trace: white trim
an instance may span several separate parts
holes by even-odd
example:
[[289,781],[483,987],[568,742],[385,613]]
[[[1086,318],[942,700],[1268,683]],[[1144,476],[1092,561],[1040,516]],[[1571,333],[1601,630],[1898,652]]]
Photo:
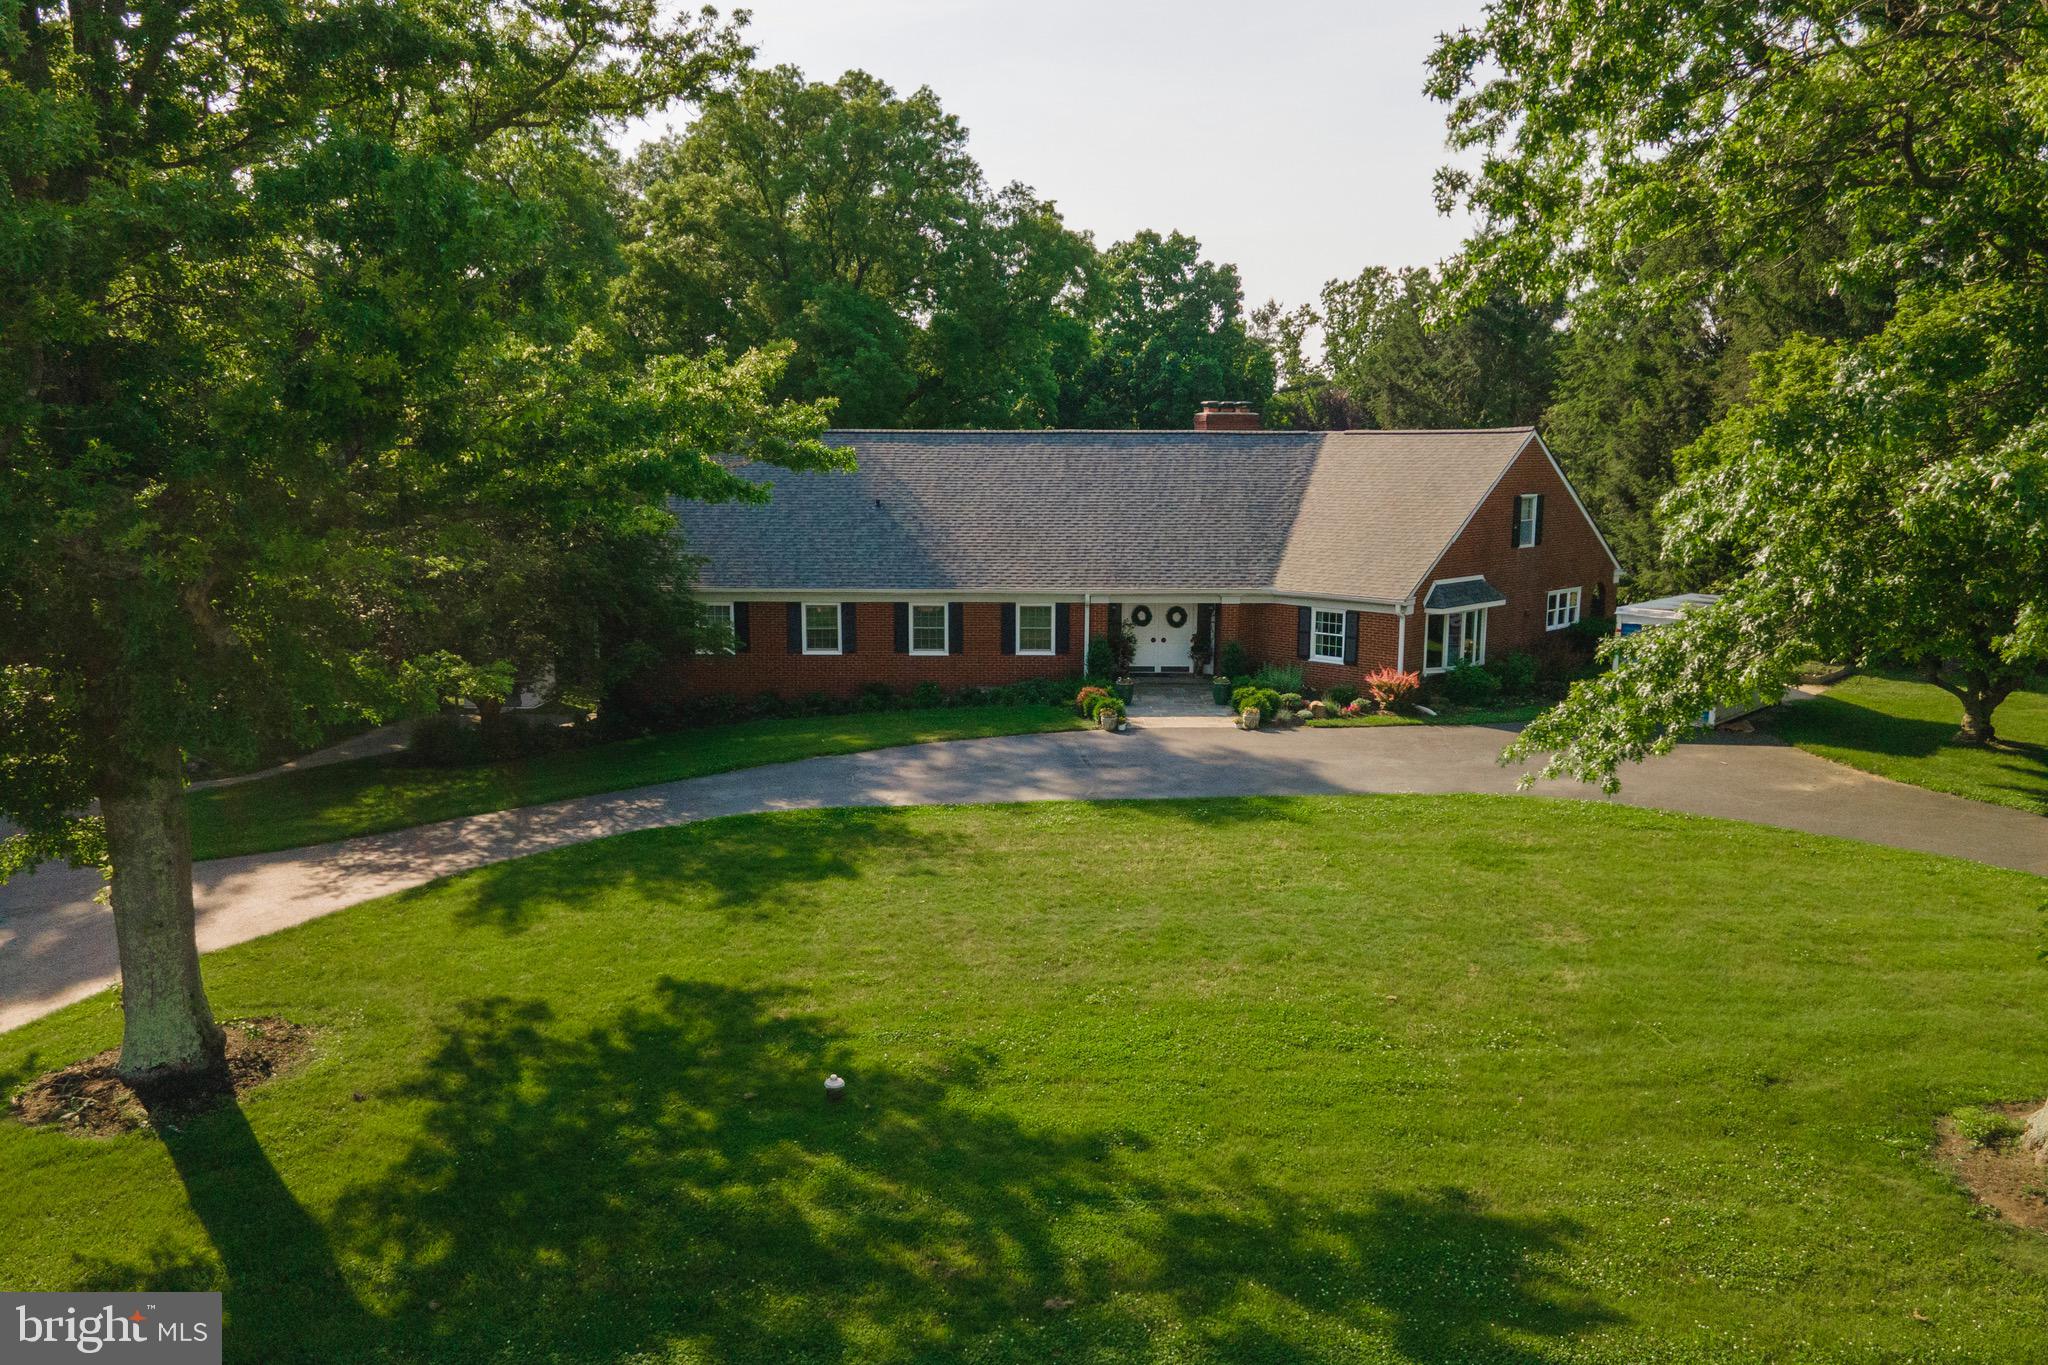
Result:
[[1617,559],[1538,430],[1531,428],[1527,439],[1506,463],[1492,483],[1474,504],[1451,537],[1446,540],[1429,562],[1428,567],[1409,593],[1411,599],[1421,592],[1423,586],[1448,552],[1470,528],[1480,509],[1505,480],[1532,442],[1541,451],[1614,568],[1617,580],[1626,576]]
[[[1058,654],[1058,639],[1057,602],[1047,600],[1015,601],[1015,610],[1013,614],[1013,653],[1019,656],[1042,657]],[[1033,608],[1046,607],[1049,643],[1046,649],[1027,649],[1022,646],[1023,610]]]
[[[1423,648],[1423,675],[1433,675],[1448,672],[1452,664],[1447,660],[1433,667],[1428,664],[1430,618],[1477,615],[1479,619],[1476,635],[1477,646],[1469,661],[1475,665],[1483,665],[1486,660],[1490,631],[1490,612],[1495,608],[1485,605],[1438,609],[1426,609]],[[1466,642],[1476,637],[1475,633],[1468,630],[1464,633]],[[1449,649],[1448,629],[1447,625],[1444,650],[1447,657]]]
[[1405,608],[1397,613],[1397,653],[1396,672],[1405,672],[1405,651],[1406,621],[1412,618],[1412,611]]
[[[1545,628],[1547,632],[1568,628],[1581,620],[1583,595],[1583,585],[1547,590],[1544,609]],[[1568,596],[1568,600],[1561,608],[1553,603],[1555,599]],[[1568,611],[1568,616],[1562,614]]]
[[[826,602],[800,601],[799,606],[799,618],[801,654],[808,656],[836,656],[844,653],[844,605],[838,601]],[[813,648],[810,642],[809,612],[814,607],[830,607],[834,613],[834,645],[831,649]]]
[[[1348,623],[1343,610],[1311,606],[1309,662],[1343,665],[1344,655],[1344,642]],[[1334,616],[1337,620],[1336,637],[1338,641],[1337,652],[1333,655],[1318,652],[1321,635],[1325,633],[1320,628],[1319,616]]]
[[[1318,601],[1375,614],[1397,615],[1402,610],[1400,600],[1350,597],[1334,594],[1307,595],[1266,588],[1226,590],[1190,590],[1183,587],[1149,588],[1142,587],[1104,588],[1096,586],[1061,591],[1057,601],[1085,597],[1109,602],[1127,600],[1156,602],[1299,605]],[[851,588],[824,586],[768,588],[740,588],[700,583],[696,589],[701,595],[754,602],[784,602],[821,599],[820,593],[840,601],[899,601],[926,599],[967,602],[1012,602],[1039,598],[1019,599],[1019,589]]]
[[1532,432],[1532,436],[1550,464],[1586,524],[1592,531],[1615,571],[1617,579],[1625,576],[1623,569],[1595,522],[1578,496],[1574,487],[1538,432]]
[[[911,601],[906,604],[906,640],[907,652],[914,656],[935,657],[951,653],[951,608],[949,602],[925,602]],[[916,643],[918,626],[917,613],[920,609],[930,610],[935,609],[940,612],[941,645],[935,649],[918,647]]]

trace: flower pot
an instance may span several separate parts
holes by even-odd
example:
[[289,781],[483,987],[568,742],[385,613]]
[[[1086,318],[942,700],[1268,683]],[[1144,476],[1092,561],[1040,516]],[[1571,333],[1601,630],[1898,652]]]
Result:
[[1135,685],[1133,680],[1127,677],[1115,680],[1112,684],[1112,690],[1118,698],[1128,705],[1133,700]]
[[1247,707],[1242,710],[1238,719],[1239,727],[1246,730],[1258,729],[1262,719],[1260,710],[1256,707]]
[[1229,705],[1233,688],[1231,681],[1228,677],[1220,676],[1212,679],[1212,699],[1215,704],[1221,706]]

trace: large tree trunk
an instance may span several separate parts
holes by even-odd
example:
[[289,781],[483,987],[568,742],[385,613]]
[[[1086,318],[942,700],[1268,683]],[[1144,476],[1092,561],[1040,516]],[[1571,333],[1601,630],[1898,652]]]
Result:
[[1994,697],[1987,691],[1967,689],[1957,693],[1964,709],[1964,720],[1953,741],[1960,745],[1982,746],[1994,742],[1996,738],[1993,714],[2004,697]]
[[111,869],[110,890],[121,972],[124,1027],[119,1073],[147,1102],[229,1089],[223,1035],[212,1015],[202,986],[196,942],[188,824],[177,751],[169,748],[143,769],[115,775],[101,796]]

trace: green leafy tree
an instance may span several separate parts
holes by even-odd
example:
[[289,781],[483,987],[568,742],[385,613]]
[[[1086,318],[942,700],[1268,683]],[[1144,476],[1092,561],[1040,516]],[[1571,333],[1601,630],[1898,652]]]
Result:
[[[504,644],[464,642],[492,559],[538,528],[558,545],[628,542],[666,529],[665,498],[745,495],[715,454],[819,464],[821,412],[773,404],[781,355],[640,361],[591,311],[607,289],[606,122],[676,97],[700,95],[742,56],[734,33],[705,15],[664,22],[650,0],[502,0],[457,11],[412,0],[351,0],[307,9],[222,0],[189,8],[25,1],[0,14],[0,470],[0,811],[22,831],[0,850],[0,873],[53,856],[106,865],[123,981],[122,1073],[148,1094],[224,1085],[223,1044],[202,988],[194,933],[180,753],[248,748],[254,737],[508,683]],[[542,554],[519,568],[529,582],[553,581]]]
[[1164,236],[1149,229],[1103,252],[1082,306],[1093,333],[1089,351],[1063,388],[1059,425],[1072,427],[1185,429],[1204,399],[1236,399],[1263,405],[1274,390],[1274,357],[1249,334],[1236,267],[1204,260],[1197,240],[1176,232]]
[[1468,246],[1468,289],[1599,290],[1649,306],[1696,307],[1730,289],[1765,297],[1793,262],[1871,323],[1847,342],[1798,337],[1752,356],[1753,388],[1679,459],[1680,484],[1665,503],[1666,553],[1678,565],[1720,563],[1721,606],[1613,652],[1614,669],[1523,734],[1515,753],[1556,750],[1545,770],[1610,780],[1619,763],[1668,746],[1705,704],[1773,689],[1812,654],[1903,658],[1958,695],[1967,716],[1958,740],[1991,743],[1996,703],[2044,660],[2043,446],[2048,427],[2048,123],[2038,74],[2048,56],[2048,12],[2033,4],[1709,4],[1673,11],[1569,10],[1529,2],[1495,5],[1482,25],[1446,39],[1436,54],[1432,90],[1452,102],[1453,142],[1490,149],[1482,171],[1441,176],[1445,199],[1469,203],[1486,226]]
[[1352,279],[1332,281],[1323,289],[1320,314],[1324,332],[1325,367],[1332,383],[1371,416],[1370,425],[1385,429],[1488,427],[1532,424],[1550,397],[1553,382],[1556,314],[1503,294],[1486,297],[1465,311],[1455,311],[1438,272],[1425,269],[1390,270],[1373,266]]
[[1051,207],[1017,184],[992,192],[965,146],[967,133],[928,88],[904,96],[859,70],[825,85],[787,66],[746,72],[730,90],[712,94],[686,132],[646,148],[633,169],[640,192],[631,278],[620,297],[641,344],[655,352],[696,353],[714,345],[734,350],[788,340],[797,344],[783,391],[798,398],[836,398],[839,419],[851,425],[1045,425],[1057,402],[1056,356],[1074,322],[1063,302],[1078,292],[1092,250]]

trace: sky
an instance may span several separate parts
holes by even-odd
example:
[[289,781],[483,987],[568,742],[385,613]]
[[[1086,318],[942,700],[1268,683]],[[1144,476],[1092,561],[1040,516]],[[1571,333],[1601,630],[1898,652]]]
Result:
[[[794,64],[814,80],[832,80],[848,68],[863,68],[906,93],[927,84],[969,131],[969,148],[993,185],[1022,180],[1105,246],[1143,228],[1178,229],[1199,239],[1207,256],[1239,266],[1249,308],[1272,296],[1289,305],[1313,301],[1325,281],[1369,266],[1430,265],[1456,249],[1466,221],[1435,212],[1431,176],[1447,160],[1442,106],[1423,95],[1424,64],[1438,34],[1478,19],[1483,0],[1236,0],[1031,0],[755,0],[748,32],[762,64]],[[688,118],[681,112],[628,131],[628,143]]]

